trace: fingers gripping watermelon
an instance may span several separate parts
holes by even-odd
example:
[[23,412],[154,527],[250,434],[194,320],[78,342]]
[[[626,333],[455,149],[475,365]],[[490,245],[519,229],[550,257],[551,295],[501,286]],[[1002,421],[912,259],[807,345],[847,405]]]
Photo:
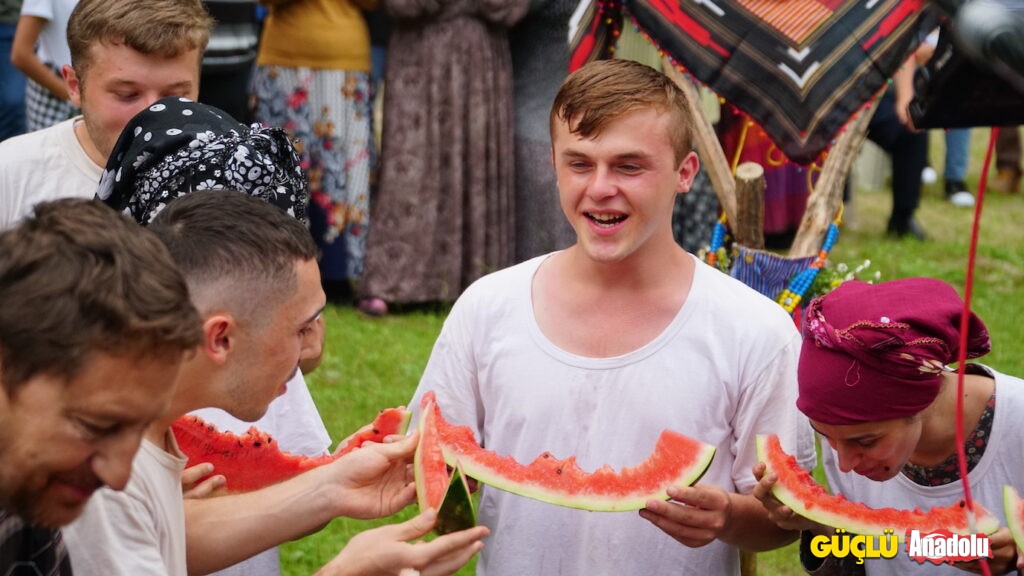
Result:
[[281,450],[271,436],[253,427],[241,435],[220,431],[214,426],[195,416],[185,416],[177,420],[171,427],[180,449],[188,458],[188,467],[208,461],[214,465],[214,474],[223,475],[226,479],[225,489],[230,492],[242,492],[254,490],[286,480],[300,473],[333,461],[350,452],[367,442],[381,442],[388,435],[405,433],[411,414],[403,408],[390,408],[381,412],[370,426],[347,439],[332,455],[309,457],[291,454]]
[[[842,528],[851,533],[865,535],[884,536],[884,529],[893,529],[896,536],[903,541],[908,530],[913,529],[926,533],[941,529],[961,534],[970,534],[966,504],[962,501],[947,507],[934,507],[926,512],[919,509],[901,510],[890,508],[874,509],[862,503],[849,501],[843,495],[831,495],[805,470],[797,463],[794,457],[784,452],[776,435],[763,436],[759,435],[757,439],[757,451],[759,459],[767,465],[766,473],[774,473],[778,479],[772,490],[773,495],[797,514],[826,526]],[[999,528],[999,520],[975,501],[976,526],[979,532],[991,534]]]
[[431,418],[436,427],[444,459],[451,465],[460,464],[466,475],[499,489],[553,504],[595,511],[621,511],[641,509],[652,499],[668,499],[667,490],[670,486],[687,486],[696,482],[708,468],[715,452],[714,447],[669,430],[663,431],[649,457],[637,466],[616,471],[606,466],[589,474],[576,465],[574,456],[561,460],[548,453],[541,454],[532,464],[524,465],[510,457],[502,456],[480,447],[470,428],[447,423],[436,404],[434,395],[431,391],[423,397],[424,418]]
[[1024,550],[1024,502],[1012,486],[1005,485],[1003,494],[1004,510],[1006,521],[1018,549]]

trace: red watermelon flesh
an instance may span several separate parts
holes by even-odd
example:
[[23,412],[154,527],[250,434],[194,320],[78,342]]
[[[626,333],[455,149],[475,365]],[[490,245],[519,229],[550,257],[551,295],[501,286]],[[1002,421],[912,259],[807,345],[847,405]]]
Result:
[[1024,501],[1019,496],[1016,490],[1011,486],[1005,484],[1003,493],[1004,511],[1006,521],[1018,549],[1024,550]]
[[418,503],[421,510],[432,508],[436,511],[440,509],[447,492],[451,478],[443,455],[437,428],[435,424],[435,414],[433,410],[427,409],[420,421],[419,429],[420,433],[419,442],[414,457],[414,474]]
[[[961,534],[969,534],[966,503],[962,501],[946,507],[935,507],[927,511],[886,508],[874,509],[862,503],[847,500],[843,495],[831,495],[805,470],[798,464],[795,458],[784,451],[776,435],[762,436],[757,436],[757,449],[759,458],[778,479],[772,491],[777,499],[798,514],[826,526],[846,529],[849,533],[876,536],[885,536],[884,529],[893,529],[896,536],[902,541],[908,530],[915,529],[925,533],[942,529]],[[999,528],[999,520],[975,501],[976,528],[981,532],[991,534]]]
[[670,486],[687,486],[696,482],[706,470],[714,456],[715,448],[670,430],[663,431],[649,457],[637,466],[624,468],[618,472],[607,466],[590,473],[578,468],[574,456],[561,460],[548,453],[541,454],[532,464],[524,465],[514,459],[480,447],[470,429],[465,426],[457,426],[445,421],[431,391],[423,397],[424,412],[433,411],[445,459],[451,466],[460,463],[466,475],[496,488],[549,503],[594,511],[623,511],[643,508],[650,499],[668,499],[667,490]]
[[410,414],[403,408],[390,408],[381,412],[368,429],[354,434],[331,455],[312,457],[292,454],[281,450],[271,436],[253,427],[241,435],[219,431],[216,426],[207,423],[197,416],[187,415],[178,420],[171,426],[180,449],[188,458],[188,467],[207,462],[214,464],[214,474],[223,475],[226,480],[225,489],[230,492],[244,492],[259,489],[288,479],[300,473],[333,461],[357,448],[366,442],[381,442],[388,435],[404,433]]

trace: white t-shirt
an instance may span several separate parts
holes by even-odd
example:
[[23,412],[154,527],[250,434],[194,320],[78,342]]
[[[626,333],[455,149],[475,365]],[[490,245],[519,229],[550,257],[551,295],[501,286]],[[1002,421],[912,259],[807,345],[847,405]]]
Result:
[[[999,373],[980,365],[975,365],[990,373],[996,380],[996,401],[991,432],[984,454],[968,475],[973,499],[999,518],[1001,525],[1006,526],[1002,500],[1002,492],[1004,484],[1011,484],[1024,490],[1024,426],[1020,426],[1018,419],[1024,412],[1024,380]],[[855,473],[841,473],[838,468],[836,453],[823,441],[822,461],[832,492],[874,508],[890,507],[899,509],[920,508],[924,510],[937,506],[948,506],[963,498],[963,487],[960,481],[940,486],[920,486],[901,474],[885,482],[876,482]],[[894,559],[865,559],[866,573],[870,576],[921,574],[933,575],[937,574],[964,575],[963,571],[944,564],[937,566],[927,561],[922,565],[910,559],[903,545]]]
[[[715,459],[701,482],[748,494],[756,483],[750,470],[756,462],[755,434],[778,433],[788,450],[801,454],[804,465],[813,466],[813,441],[805,419],[796,411],[796,366],[801,340],[792,320],[779,306],[734,279],[694,260],[697,264],[690,293],[671,324],[652,341],[631,353],[609,358],[588,358],[569,353],[550,343],[534,320],[530,284],[545,255],[481,278],[460,297],[446,321],[411,405],[418,409],[422,393],[435,389],[445,419],[472,427],[484,447],[528,464],[546,450],[561,459],[574,454],[581,469],[591,471],[606,463],[617,469],[644,461],[661,431],[667,427],[718,447]],[[737,575],[738,551],[719,540],[697,549],[684,547],[634,512],[596,513],[554,506],[486,487],[481,494],[479,518],[492,531],[478,563],[478,573],[489,576],[554,574],[590,576],[636,574]]]
[[40,130],[8,139],[0,143],[0,231],[12,228],[32,212],[34,205],[40,202],[69,197],[94,198],[103,169],[90,159],[75,136],[74,124],[82,120],[80,116]]
[[167,440],[173,454],[144,439],[133,461],[131,477],[124,491],[119,492],[106,488],[98,490],[88,502],[82,515],[64,529],[74,575],[79,576],[187,576],[184,508],[180,476],[186,465],[186,459],[178,448],[172,433],[168,431]]
[[[302,374],[298,372],[288,383],[286,392],[272,402],[266,414],[257,422],[245,422],[237,419],[222,410],[213,408],[197,410],[192,413],[217,426],[221,429],[241,434],[253,426],[273,436],[282,450],[295,454],[314,456],[328,452],[331,443],[331,439],[317,410]],[[274,547],[212,575],[216,576],[275,576],[280,573],[279,547]]]
[[49,21],[42,29],[39,36],[37,55],[41,61],[59,66],[71,65],[71,56],[67,39],[67,25],[71,14],[79,0],[24,0],[21,11],[22,15],[36,16]]

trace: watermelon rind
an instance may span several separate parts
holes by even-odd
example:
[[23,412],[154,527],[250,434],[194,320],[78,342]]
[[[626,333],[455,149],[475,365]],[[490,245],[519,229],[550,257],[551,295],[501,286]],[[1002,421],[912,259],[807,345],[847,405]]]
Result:
[[476,514],[472,496],[467,481],[460,464],[456,462],[449,486],[441,506],[438,512],[435,528],[435,532],[441,535],[468,529],[476,526]]
[[469,428],[448,423],[434,402],[432,392],[424,396],[424,413],[433,412],[440,434],[440,441],[445,460],[450,466],[461,464],[465,475],[498,489],[551,504],[592,511],[618,512],[642,509],[649,500],[667,500],[669,486],[689,487],[703,476],[715,455],[715,447],[669,430],[663,431],[648,459],[634,467],[624,468],[617,472],[606,466],[591,473],[581,470],[572,457],[560,460],[547,453],[541,454],[532,464],[524,465],[511,458],[480,447]]
[[1003,494],[1004,513],[1006,521],[1015,543],[1019,550],[1024,550],[1024,503],[1013,486],[1008,485],[1004,485]]
[[[798,465],[795,458],[783,452],[776,436],[758,435],[756,440],[758,459],[767,465],[766,473],[774,473],[779,479],[771,488],[775,498],[801,516],[828,527],[841,528],[850,533],[871,536],[887,536],[885,529],[891,529],[901,542],[905,539],[906,532],[913,529],[928,532],[940,529],[946,529],[966,536],[970,531],[963,501],[946,507],[936,507],[927,511],[886,508],[872,508],[862,503],[850,501],[841,495],[831,495],[805,470]],[[975,501],[976,527],[979,533],[992,534],[999,528],[1000,520]]]

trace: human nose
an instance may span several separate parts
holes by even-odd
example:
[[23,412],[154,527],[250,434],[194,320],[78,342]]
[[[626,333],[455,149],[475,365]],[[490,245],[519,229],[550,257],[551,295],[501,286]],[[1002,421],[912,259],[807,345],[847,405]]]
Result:
[[107,439],[99,448],[92,461],[93,471],[103,484],[115,490],[123,490],[130,477],[132,462],[141,441],[142,431],[121,433]]
[[839,466],[841,471],[845,473],[853,470],[861,461],[861,455],[859,451],[840,445],[837,449],[839,460]]
[[587,189],[588,196],[595,200],[599,200],[613,196],[618,192],[617,182],[615,181],[614,174],[608,167],[599,165],[593,172],[592,178]]

